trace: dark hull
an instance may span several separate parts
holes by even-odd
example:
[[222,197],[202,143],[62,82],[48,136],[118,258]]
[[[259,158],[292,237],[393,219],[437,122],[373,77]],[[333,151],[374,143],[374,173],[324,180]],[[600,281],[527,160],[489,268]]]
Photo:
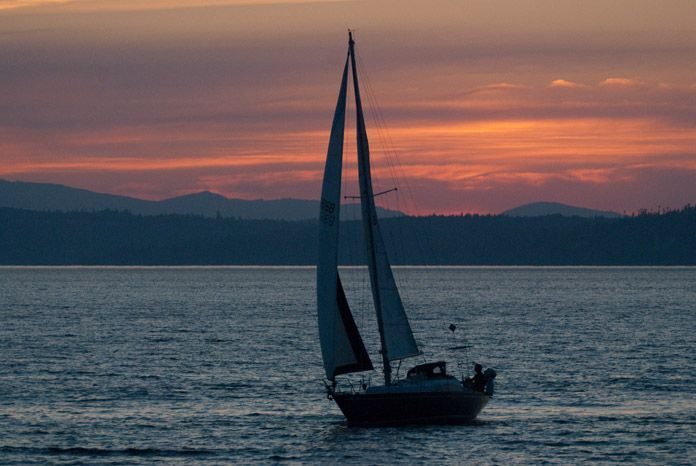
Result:
[[482,393],[463,391],[461,392],[431,392],[413,393],[353,394],[335,393],[333,397],[347,419],[349,425],[359,426],[380,425],[429,424],[450,424],[463,423],[475,419],[490,398]]

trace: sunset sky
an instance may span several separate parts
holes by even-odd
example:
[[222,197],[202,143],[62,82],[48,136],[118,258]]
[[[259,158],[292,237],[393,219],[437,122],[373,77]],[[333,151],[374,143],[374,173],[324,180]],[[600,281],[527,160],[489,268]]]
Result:
[[[495,213],[531,201],[554,201],[621,212],[662,207],[677,208],[696,201],[696,1],[592,0],[379,1],[71,0],[60,1],[0,0],[0,175],[1,179],[58,183],[103,192],[158,199],[205,190],[244,199],[318,198],[329,131],[347,46],[347,28],[355,29],[356,44],[366,106],[374,99],[385,130],[372,118],[367,121],[378,189],[392,187],[392,167],[414,201],[398,206],[413,213]],[[346,134],[346,166],[350,181],[356,167],[352,116]]]

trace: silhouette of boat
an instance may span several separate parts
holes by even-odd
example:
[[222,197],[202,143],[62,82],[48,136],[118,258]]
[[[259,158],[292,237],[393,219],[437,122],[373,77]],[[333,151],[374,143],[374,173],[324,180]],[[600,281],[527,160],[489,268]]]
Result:
[[[317,271],[317,298],[319,331],[322,355],[327,379],[327,396],[335,401],[345,416],[349,425],[383,425],[417,423],[453,423],[469,421],[475,418],[492,397],[495,372],[488,368],[486,377],[489,381],[483,390],[477,389],[467,380],[460,380],[446,372],[446,362],[440,361],[418,365],[409,370],[405,378],[393,378],[391,363],[422,354],[414,338],[390,265],[376,212],[374,197],[383,193],[374,193],[371,178],[369,148],[360,94],[352,33],[349,31],[349,45],[331,130],[323,181],[319,220],[319,249]],[[373,370],[373,365],[354,320],[338,272],[339,222],[344,131],[349,68],[352,74],[357,124],[357,149],[361,211],[371,288],[380,340],[384,385],[364,385],[346,390],[339,387],[336,377],[345,374]]]

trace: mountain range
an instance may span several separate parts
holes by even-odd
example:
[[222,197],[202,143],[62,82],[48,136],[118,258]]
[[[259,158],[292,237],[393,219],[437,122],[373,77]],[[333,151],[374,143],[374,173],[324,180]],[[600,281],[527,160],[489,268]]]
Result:
[[623,215],[615,212],[590,209],[553,202],[534,202],[510,209],[501,214],[512,217],[536,217],[550,215],[558,215],[572,217],[595,218],[595,217],[618,218]]
[[[62,212],[116,210],[129,212],[142,215],[160,215],[173,214],[246,219],[303,220],[317,218],[319,207],[318,201],[294,199],[260,200],[247,200],[230,198],[206,191],[156,201],[146,200],[125,196],[101,193],[55,184],[0,180],[0,207],[4,207],[40,211],[58,211]],[[341,208],[345,218],[358,218],[360,209],[359,204],[349,204]],[[405,215],[400,211],[378,208],[379,216],[385,218]]]
[[[246,219],[299,220],[311,220],[317,217],[318,201],[295,199],[260,200],[247,200],[230,198],[206,191],[156,201],[146,200],[125,196],[102,193],[56,184],[0,180],[0,207],[41,211],[56,211],[63,212],[112,210],[125,211],[141,215],[158,215],[175,214]],[[622,216],[615,212],[596,210],[550,202],[536,202],[527,204],[506,211],[501,214],[512,217],[534,217],[552,215],[592,218],[596,217],[615,218]],[[359,204],[349,204],[342,207],[344,218],[358,218],[360,209]],[[378,207],[379,217],[384,218],[403,216],[403,212]]]

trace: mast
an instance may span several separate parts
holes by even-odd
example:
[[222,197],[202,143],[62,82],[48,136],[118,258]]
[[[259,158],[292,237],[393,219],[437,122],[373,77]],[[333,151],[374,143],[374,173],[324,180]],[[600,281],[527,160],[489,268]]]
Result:
[[349,47],[356,108],[356,125],[359,169],[361,174],[360,179],[360,193],[364,231],[367,248],[368,267],[370,272],[372,291],[378,326],[384,375],[385,385],[391,385],[391,366],[386,345],[379,278],[377,271],[377,260],[375,248],[375,236],[374,227],[377,223],[370,172],[369,155],[369,149],[359,88],[354,49],[354,42],[351,31],[349,31]]

